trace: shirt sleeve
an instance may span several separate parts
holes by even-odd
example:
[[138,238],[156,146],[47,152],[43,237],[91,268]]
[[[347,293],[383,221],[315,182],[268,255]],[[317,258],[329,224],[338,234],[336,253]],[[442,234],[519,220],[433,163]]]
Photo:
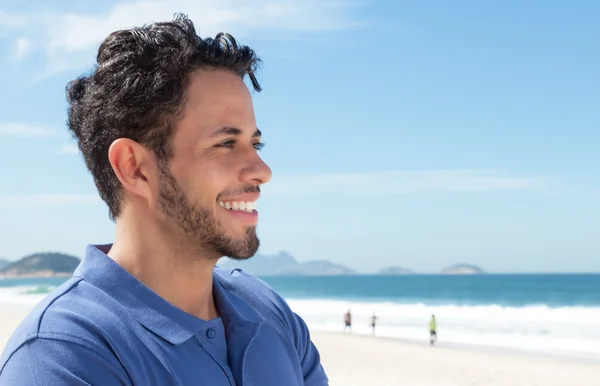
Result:
[[328,386],[329,384],[328,378],[321,363],[320,354],[318,350],[311,339],[309,330],[303,319],[298,315],[290,310],[293,316],[296,344],[301,362],[302,369],[304,377],[305,386]]
[[31,386],[67,386],[100,385],[113,386],[131,385],[125,373],[111,361],[85,346],[67,341],[37,338],[26,342],[15,351],[0,370],[0,386],[26,385]]

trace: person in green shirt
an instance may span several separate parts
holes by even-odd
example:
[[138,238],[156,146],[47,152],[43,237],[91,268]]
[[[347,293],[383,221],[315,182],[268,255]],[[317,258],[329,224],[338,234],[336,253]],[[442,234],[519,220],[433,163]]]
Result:
[[437,339],[437,331],[436,333],[437,327],[437,323],[434,315],[433,314],[429,324],[430,334],[430,344],[433,345]]

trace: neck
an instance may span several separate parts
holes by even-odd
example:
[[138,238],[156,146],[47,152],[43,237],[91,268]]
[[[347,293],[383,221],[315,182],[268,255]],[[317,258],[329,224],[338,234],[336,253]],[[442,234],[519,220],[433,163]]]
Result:
[[133,216],[123,213],[116,222],[116,231],[114,243],[107,255],[157,294],[173,305],[192,315],[204,320],[209,320],[218,316],[213,295],[213,271],[216,264],[215,260],[201,254],[196,249],[184,247],[185,243],[180,242],[180,238],[170,236],[150,219],[139,216]]

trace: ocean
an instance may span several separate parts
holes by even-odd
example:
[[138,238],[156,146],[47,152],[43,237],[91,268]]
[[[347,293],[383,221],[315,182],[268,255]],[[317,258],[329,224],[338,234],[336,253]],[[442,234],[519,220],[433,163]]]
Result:
[[[312,330],[341,332],[343,328],[343,315],[349,308],[353,315],[353,334],[371,335],[369,321],[372,314],[376,313],[378,320],[376,335],[382,337],[397,338],[419,342],[428,342],[428,325],[431,315],[435,313],[438,324],[438,344],[467,345],[508,349],[581,358],[600,359],[600,274],[532,275],[487,275],[468,276],[415,275],[400,276],[261,277],[286,299],[294,311],[301,315]],[[49,292],[67,278],[44,278],[40,279],[0,279],[0,308],[29,306],[41,300]]]

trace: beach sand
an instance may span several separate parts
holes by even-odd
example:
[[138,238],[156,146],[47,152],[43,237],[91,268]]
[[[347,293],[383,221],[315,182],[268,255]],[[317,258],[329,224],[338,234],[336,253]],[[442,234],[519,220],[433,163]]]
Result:
[[20,307],[13,309],[7,310],[9,309],[0,308],[0,352],[3,351],[6,344],[13,332],[30,311],[33,305],[29,307]]
[[496,386],[525,386],[538,385],[542,386],[600,385],[600,362],[582,361],[522,353],[511,353],[495,350],[452,348],[444,347],[443,342],[435,347],[430,347],[427,341],[420,344],[382,338],[334,333],[312,332],[312,338],[321,353],[322,362],[333,386],[356,386],[360,385],[395,386],[473,386],[477,385]]
[[[600,362],[587,362],[518,353],[512,354],[495,350],[475,350],[444,347],[443,342],[432,348],[425,342],[418,344],[389,339],[337,333],[312,332],[312,337],[321,354],[323,364],[328,374],[331,386],[422,386],[426,385],[437,386],[518,386],[525,385],[562,386],[575,385],[579,386],[598,385],[600,381]],[[16,327],[25,316],[29,309],[10,311],[0,309],[0,352],[4,347],[6,342]]]

